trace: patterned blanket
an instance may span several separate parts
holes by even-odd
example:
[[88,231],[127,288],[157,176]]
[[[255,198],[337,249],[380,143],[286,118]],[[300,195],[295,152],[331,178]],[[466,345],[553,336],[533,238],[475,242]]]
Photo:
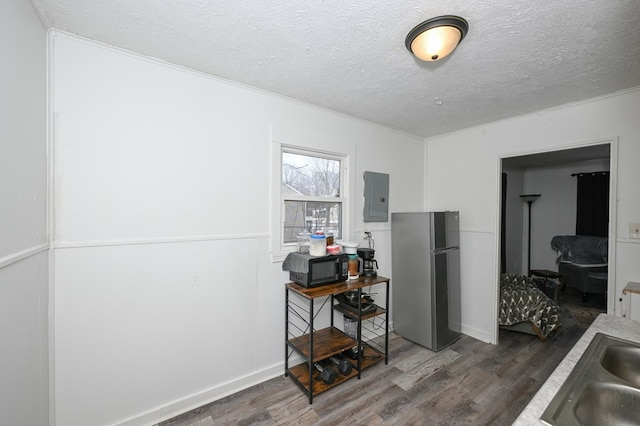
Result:
[[502,274],[500,284],[500,301],[499,324],[509,326],[527,321],[531,323],[535,332],[540,338],[544,339],[561,325],[561,318],[559,306],[541,291],[537,287],[529,277],[521,274]]

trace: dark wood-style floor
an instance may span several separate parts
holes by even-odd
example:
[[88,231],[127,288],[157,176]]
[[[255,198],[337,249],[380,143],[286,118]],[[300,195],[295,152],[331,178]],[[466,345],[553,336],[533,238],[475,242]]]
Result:
[[580,305],[580,295],[562,296],[563,326],[553,337],[544,342],[532,335],[500,330],[500,345],[490,345],[464,335],[452,345],[436,353],[394,334],[390,334],[390,360],[388,365],[380,363],[366,370],[360,380],[353,379],[315,397],[312,405],[291,379],[280,376],[162,423],[159,426],[264,425],[341,425],[510,425],[589,325],[576,321],[568,308],[567,302]]

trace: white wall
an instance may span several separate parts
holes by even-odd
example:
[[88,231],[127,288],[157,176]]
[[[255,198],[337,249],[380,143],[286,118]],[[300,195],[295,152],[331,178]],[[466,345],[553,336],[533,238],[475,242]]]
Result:
[[[392,130],[61,33],[52,32],[52,41],[55,200],[55,403],[57,424],[66,426],[96,424],[146,424],[172,415],[283,372],[284,340],[284,283],[288,280],[279,263],[271,263],[271,151],[276,142],[349,153],[352,178],[349,213],[351,237],[359,241],[362,213],[363,171],[390,173],[390,207],[396,210],[421,210],[424,204],[424,141]],[[381,275],[390,275],[389,223],[373,226]]]
[[0,1],[0,55],[3,59],[0,83],[0,129],[2,136],[0,143],[0,344],[0,423],[10,425],[46,425],[49,421],[48,268],[46,222],[47,177],[46,142],[46,38],[45,32],[28,0]]
[[[494,342],[497,338],[496,316],[499,240],[499,217],[498,213],[500,158],[612,140],[618,141],[617,175],[613,177],[618,193],[616,241],[612,242],[616,257],[614,291],[610,299],[615,299],[615,312],[619,314],[620,306],[617,300],[626,282],[640,279],[640,262],[627,260],[640,257],[640,241],[628,239],[628,223],[640,221],[640,193],[635,186],[640,179],[640,169],[636,166],[640,158],[640,122],[637,118],[637,112],[640,107],[640,91],[636,90],[578,103],[467,129],[427,140],[427,209],[460,209],[463,312],[463,331],[482,340]],[[447,179],[453,180],[449,186],[441,184]]]

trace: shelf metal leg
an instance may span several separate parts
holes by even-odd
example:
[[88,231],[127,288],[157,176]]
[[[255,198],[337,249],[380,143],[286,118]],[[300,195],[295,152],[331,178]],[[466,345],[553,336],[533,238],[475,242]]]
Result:
[[284,341],[285,353],[285,361],[284,376],[287,377],[288,375],[288,336],[289,314],[289,290],[285,286],[285,337]]
[[334,327],[334,313],[333,315],[334,309],[333,310],[334,304],[334,300],[335,300],[333,295],[331,295],[330,300],[330,309],[331,313],[330,318],[330,326],[333,327]]
[[357,367],[358,372],[357,377],[359,380],[361,377],[363,351],[362,348],[362,329],[361,331],[362,325],[362,290],[360,287],[358,290],[358,304],[357,337],[357,344],[358,344],[357,348],[358,352]]
[[389,279],[386,283],[386,298],[385,307],[386,311],[385,316],[385,365],[388,365],[389,358],[388,354],[389,354],[388,348],[389,344],[389,340],[388,336],[389,332],[389,297],[390,283]]
[[314,356],[313,351],[314,329],[313,323],[314,311],[314,299],[310,299],[309,326],[309,359],[308,363],[309,375],[309,404],[312,404],[313,398],[313,386]]

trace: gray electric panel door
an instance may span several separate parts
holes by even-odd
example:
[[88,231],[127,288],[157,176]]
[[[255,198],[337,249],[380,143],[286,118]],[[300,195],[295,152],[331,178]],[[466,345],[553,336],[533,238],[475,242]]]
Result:
[[385,174],[365,171],[364,174],[364,206],[363,217],[364,222],[387,222],[388,220],[389,175]]

